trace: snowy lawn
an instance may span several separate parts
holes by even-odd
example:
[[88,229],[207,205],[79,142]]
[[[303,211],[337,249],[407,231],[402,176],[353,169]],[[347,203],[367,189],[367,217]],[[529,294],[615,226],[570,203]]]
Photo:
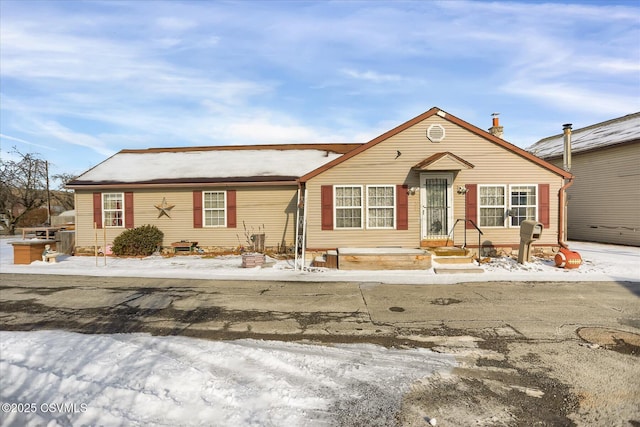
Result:
[[570,248],[580,253],[583,259],[583,265],[573,270],[557,268],[553,261],[535,258],[532,263],[520,264],[510,258],[495,258],[490,263],[481,265],[486,272],[480,274],[458,274],[436,275],[433,270],[377,271],[347,271],[315,268],[310,271],[294,271],[292,261],[274,261],[265,267],[241,268],[241,256],[223,256],[214,258],[192,255],[170,257],[154,256],[143,258],[121,258],[109,257],[105,258],[61,256],[57,265],[36,261],[29,265],[13,265],[13,248],[9,243],[14,239],[1,239],[0,244],[0,271],[4,273],[79,275],[137,277],[181,278],[235,280],[332,281],[367,281],[394,284],[440,284],[481,281],[640,281],[640,248],[579,242],[570,242]]

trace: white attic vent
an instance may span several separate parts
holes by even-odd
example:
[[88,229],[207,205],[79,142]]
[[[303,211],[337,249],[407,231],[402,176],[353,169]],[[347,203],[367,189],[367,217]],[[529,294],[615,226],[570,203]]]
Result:
[[427,138],[432,142],[441,142],[445,137],[445,130],[443,126],[439,124],[431,124],[427,130]]

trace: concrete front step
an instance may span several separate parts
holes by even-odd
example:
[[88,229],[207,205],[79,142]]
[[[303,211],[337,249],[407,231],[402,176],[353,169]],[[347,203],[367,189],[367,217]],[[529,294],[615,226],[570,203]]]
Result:
[[456,267],[450,266],[434,266],[434,274],[474,274],[483,273],[484,271],[483,269],[475,265],[461,265]]
[[474,258],[470,256],[437,256],[432,259],[440,264],[473,264]]

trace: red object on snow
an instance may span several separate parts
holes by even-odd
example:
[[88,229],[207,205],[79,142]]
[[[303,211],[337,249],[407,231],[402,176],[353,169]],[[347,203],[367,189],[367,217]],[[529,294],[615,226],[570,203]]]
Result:
[[565,248],[560,248],[559,252],[555,256],[555,263],[557,267],[569,269],[578,268],[582,263],[582,259],[579,253]]

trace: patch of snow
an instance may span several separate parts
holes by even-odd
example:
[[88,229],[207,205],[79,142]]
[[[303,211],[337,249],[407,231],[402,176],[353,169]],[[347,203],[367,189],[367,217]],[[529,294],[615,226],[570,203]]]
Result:
[[93,425],[164,426],[196,426],[205,425],[228,426],[323,426],[340,424],[335,418],[345,411],[353,411],[352,399],[372,408],[389,408],[388,414],[371,411],[375,415],[392,417],[399,406],[402,396],[413,382],[438,372],[447,373],[456,365],[453,357],[423,349],[400,350],[365,344],[329,346],[249,340],[218,342],[179,337],[154,337],[143,334],[87,335],[58,331],[10,332],[0,331],[0,398],[3,404],[2,425],[39,426]]
[[241,257],[233,255],[210,257],[199,255],[183,255],[171,257],[153,256],[142,258],[129,258],[81,256],[60,256],[56,264],[35,261],[28,265],[13,265],[13,248],[10,242],[18,239],[13,238],[0,240],[0,273],[80,275],[134,277],[180,278],[234,280],[323,281],[350,281],[426,285],[464,282],[509,281],[640,281],[640,248],[584,242],[570,242],[570,248],[580,253],[583,259],[583,265],[576,269],[558,269],[553,261],[534,257],[533,262],[521,264],[510,258],[495,258],[489,263],[480,265],[486,272],[479,274],[458,274],[436,275],[433,270],[387,270],[379,271],[337,270],[322,268],[312,268],[305,271],[294,270],[293,261],[267,258],[267,266],[251,268],[241,268]]

